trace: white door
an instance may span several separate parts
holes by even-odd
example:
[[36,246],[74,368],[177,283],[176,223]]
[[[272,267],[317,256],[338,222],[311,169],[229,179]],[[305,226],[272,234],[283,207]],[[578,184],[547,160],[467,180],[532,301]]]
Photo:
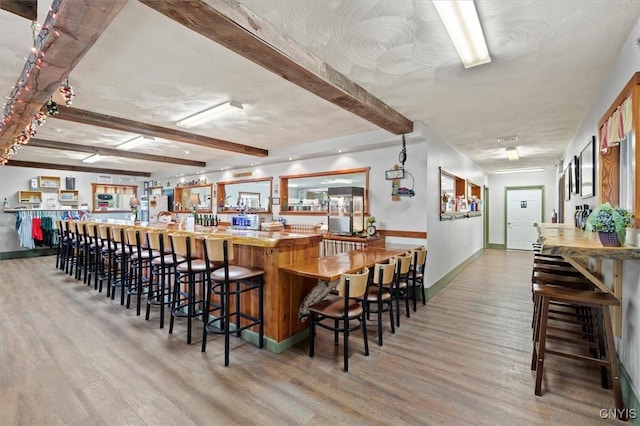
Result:
[[532,250],[532,244],[538,240],[538,231],[533,224],[542,222],[542,189],[507,189],[507,233],[506,237],[507,245],[507,249]]

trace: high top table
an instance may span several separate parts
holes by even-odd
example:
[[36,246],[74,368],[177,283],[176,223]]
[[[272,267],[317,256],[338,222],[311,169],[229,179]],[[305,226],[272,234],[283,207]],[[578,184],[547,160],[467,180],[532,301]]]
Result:
[[[595,233],[583,231],[577,228],[572,224],[542,223],[536,224],[539,234],[539,241],[542,245],[541,254],[560,255],[582,273],[602,291],[611,293],[620,300],[622,299],[622,260],[629,259],[640,259],[640,248],[634,246],[612,247],[603,247]],[[611,289],[594,274],[600,275],[602,259],[609,259],[613,261],[613,284]],[[613,320],[614,332],[617,337],[621,337],[622,325],[622,302],[619,307],[613,307]],[[587,269],[589,257],[595,259],[595,269],[593,273]]]

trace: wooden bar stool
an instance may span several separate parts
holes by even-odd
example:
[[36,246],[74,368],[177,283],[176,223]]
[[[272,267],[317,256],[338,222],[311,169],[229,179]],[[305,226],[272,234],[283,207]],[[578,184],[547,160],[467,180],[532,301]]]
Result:
[[160,255],[160,253],[145,247],[146,243],[146,230],[142,228],[133,227],[126,230],[127,243],[130,251],[129,274],[128,273],[127,292],[126,307],[130,308],[130,299],[133,294],[136,298],[136,315],[141,315],[141,300],[143,292],[149,288],[149,280],[152,260]]
[[[388,289],[392,284],[394,280],[396,264],[395,259],[390,259],[389,263],[385,264],[375,264],[372,285],[369,286],[365,303],[365,308],[368,320],[371,312],[377,314],[378,345],[383,346],[382,327],[382,313],[388,311],[390,316],[391,333],[395,335],[395,325],[393,309],[393,301],[392,296]],[[376,305],[376,310],[371,309],[372,305]]]
[[316,327],[321,327],[334,332],[334,344],[338,345],[338,334],[343,332],[343,371],[348,372],[348,340],[351,332],[362,328],[364,343],[364,355],[369,356],[368,339],[366,327],[366,313],[363,306],[369,283],[369,269],[365,267],[361,272],[353,274],[341,274],[337,289],[337,296],[331,296],[309,307],[310,317],[310,337],[309,356],[314,358],[315,348]]
[[160,328],[164,328],[165,311],[165,307],[172,307],[172,283],[175,278],[177,264],[185,262],[187,258],[180,256],[174,257],[170,250],[170,244],[167,232],[158,230],[151,230],[146,233],[148,247],[160,254],[159,256],[153,258],[151,262],[151,273],[149,279],[149,290],[147,300],[145,319],[149,321],[151,307],[155,305],[160,306]]
[[[609,293],[587,290],[579,290],[535,283],[533,287],[536,297],[540,304],[536,321],[531,368],[536,371],[535,394],[539,396],[543,395],[541,391],[545,356],[549,354],[586,362],[606,368],[611,375],[615,407],[621,416],[621,420],[626,420],[626,412],[622,398],[610,310],[610,306],[619,306],[620,302],[615,296]],[[590,350],[583,353],[576,353],[547,347],[549,341],[553,340],[574,348],[584,346],[584,339],[575,338],[584,332],[571,332],[548,324],[550,317],[550,306],[552,302],[586,306],[597,310],[601,313],[604,345],[603,353],[597,349],[597,345],[593,343],[587,346]],[[606,359],[601,359],[602,355]]]
[[417,292],[420,288],[422,304],[426,306],[426,297],[424,283],[424,277],[427,254],[427,250],[422,246],[420,249],[412,250],[411,254],[412,256],[411,270],[409,275],[409,279],[408,283],[412,290],[413,311],[417,312]]
[[[196,257],[198,252],[197,245],[198,234],[186,233],[168,233],[171,246],[173,261],[176,266],[175,282],[173,288],[169,334],[173,334],[174,319],[178,317],[187,319],[187,343],[191,345],[192,337],[192,319],[200,315],[205,323],[205,303],[204,299],[205,273],[207,269],[205,261]],[[185,258],[184,262],[179,262],[179,258]],[[196,288],[200,287],[199,292]]]
[[[263,306],[264,292],[263,279],[265,271],[259,268],[248,266],[231,265],[230,263],[234,258],[233,243],[231,239],[210,237],[202,240],[206,269],[207,293],[205,299],[205,322],[203,330],[202,352],[206,352],[207,334],[224,334],[224,365],[229,366],[230,333],[235,333],[236,337],[240,337],[241,331],[258,326],[258,346],[261,350],[264,345],[264,317]],[[246,306],[249,292],[258,292],[257,313],[252,311],[250,306]],[[214,295],[218,295],[219,303],[215,305],[211,300]],[[210,320],[212,313],[218,316]],[[232,297],[235,307],[231,307]],[[235,323],[232,331],[231,322]]]
[[124,306],[125,302],[126,285],[128,278],[128,268],[129,258],[131,251],[129,247],[126,243],[126,232],[127,226],[112,225],[111,230],[111,235],[114,246],[113,256],[114,268],[114,273],[110,282],[111,292],[111,299],[114,300],[116,291],[116,288],[120,288],[120,304]]

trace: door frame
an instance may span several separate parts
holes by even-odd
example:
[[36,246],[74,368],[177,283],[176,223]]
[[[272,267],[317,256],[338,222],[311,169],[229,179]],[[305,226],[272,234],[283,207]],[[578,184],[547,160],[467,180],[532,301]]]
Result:
[[508,191],[513,190],[530,190],[541,189],[541,221],[545,223],[545,189],[544,185],[525,185],[523,186],[506,186],[504,190],[504,244],[505,250],[508,250],[508,234],[507,236],[508,228],[507,224],[508,220]]

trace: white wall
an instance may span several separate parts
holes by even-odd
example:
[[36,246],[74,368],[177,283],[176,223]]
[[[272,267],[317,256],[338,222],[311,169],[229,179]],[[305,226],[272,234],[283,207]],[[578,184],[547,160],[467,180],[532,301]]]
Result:
[[[279,163],[251,168],[204,174],[208,182],[233,181],[233,174],[251,170],[251,178],[274,176],[274,186],[279,186],[279,176],[364,167],[370,167],[369,189],[370,214],[376,217],[378,229],[424,232],[428,233],[428,240],[388,237],[387,241],[393,243],[412,243],[423,244],[430,248],[427,260],[425,283],[430,286],[439,280],[472,255],[483,248],[483,218],[479,217],[450,221],[439,221],[439,167],[448,172],[482,186],[487,184],[486,175],[463,154],[443,142],[438,135],[422,123],[415,123],[414,132],[407,136],[408,159],[404,167],[411,174],[400,184],[415,190],[415,197],[404,197],[397,201],[391,200],[391,182],[385,179],[385,171],[396,165],[400,146],[400,138],[394,136],[391,142],[378,144],[378,148],[361,151],[330,155],[320,158]],[[287,224],[302,224],[315,225],[320,222],[326,223],[326,217],[314,216],[286,216]],[[389,137],[387,133],[372,133],[367,136],[367,143],[375,143]],[[350,147],[361,135],[340,138],[339,146]],[[152,177],[155,181],[176,183],[176,177],[158,174]],[[305,145],[299,145],[293,148],[298,152],[305,152]],[[274,206],[273,215],[277,218],[279,214],[279,206]],[[219,215],[221,220],[230,221],[229,215]],[[187,181],[203,175],[184,176]],[[331,146],[334,141],[327,141],[324,145]],[[309,152],[313,152],[311,147],[315,142],[308,146]]]
[[489,244],[506,244],[505,227],[505,201],[506,187],[531,186],[543,186],[544,190],[544,202],[543,222],[551,222],[552,209],[557,209],[558,192],[557,187],[557,174],[555,169],[541,172],[502,174],[498,175],[494,174],[489,175]]
[[[61,189],[65,189],[65,176],[75,176],[75,189],[79,191],[78,200],[80,204],[86,203],[91,210],[92,202],[92,192],[91,183],[98,182],[98,176],[103,174],[79,172],[70,172],[57,170],[16,167],[12,167],[10,164],[0,167],[0,201],[7,199],[10,207],[19,207],[17,195],[18,191],[30,191],[30,180],[39,176],[52,176],[61,178]],[[0,226],[0,253],[23,250],[18,245],[17,233],[14,228],[15,220],[15,213],[1,213]],[[143,178],[120,175],[111,175],[113,184],[121,184],[123,179],[127,185],[133,178],[133,184],[138,186],[138,195],[143,194]],[[57,189],[43,189],[43,193],[57,194]],[[118,217],[122,215],[113,214],[108,217]]]
[[[640,19],[634,27],[620,52],[592,106],[584,119],[573,140],[565,152],[564,159],[571,159],[574,155],[578,155],[593,135],[597,135],[597,124],[634,73],[640,70],[640,52],[636,42],[640,35]],[[634,260],[626,260],[623,266],[623,292],[622,305],[623,313],[622,338],[616,341],[618,355],[631,378],[636,396],[640,396],[640,261]],[[611,262],[605,262],[603,270],[606,283],[610,286],[612,279]],[[596,185],[596,196],[584,202],[594,206],[600,202],[600,196]],[[572,200],[566,203],[566,212],[572,211],[579,200]]]

